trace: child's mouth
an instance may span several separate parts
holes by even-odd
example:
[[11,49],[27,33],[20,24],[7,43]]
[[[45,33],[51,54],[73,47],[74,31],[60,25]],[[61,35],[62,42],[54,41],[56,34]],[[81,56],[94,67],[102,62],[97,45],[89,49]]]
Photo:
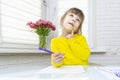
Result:
[[68,23],[73,27],[74,27],[74,24],[72,23]]

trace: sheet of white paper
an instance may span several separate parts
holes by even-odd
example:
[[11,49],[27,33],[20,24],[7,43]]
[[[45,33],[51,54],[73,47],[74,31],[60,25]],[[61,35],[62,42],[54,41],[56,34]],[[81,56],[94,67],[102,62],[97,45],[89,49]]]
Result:
[[71,74],[76,73],[80,73],[78,74],[85,72],[85,71],[82,66],[64,66],[60,68],[56,68],[52,66],[49,67],[44,69],[38,72],[39,73],[67,73],[68,74],[73,73]]
[[51,78],[53,79],[46,79],[34,78],[29,77],[31,78],[22,78],[18,77],[20,78],[8,77],[6,78],[0,78],[0,80],[89,80],[89,78],[69,78],[57,79]]
[[90,80],[88,78],[88,74],[83,72],[85,72],[85,71],[83,67],[81,66],[63,66],[59,68],[56,68],[52,66],[48,67],[44,69],[37,72],[37,73],[39,76],[40,77],[46,79],[54,79],[69,80],[73,80],[71,79],[76,80],[80,80],[78,79],[84,80],[88,80],[86,79]]
[[116,76],[115,73],[119,73],[118,75],[120,75],[120,70],[120,66],[108,66],[106,67],[96,67],[96,70],[108,78],[108,79],[113,80],[120,80],[120,76]]

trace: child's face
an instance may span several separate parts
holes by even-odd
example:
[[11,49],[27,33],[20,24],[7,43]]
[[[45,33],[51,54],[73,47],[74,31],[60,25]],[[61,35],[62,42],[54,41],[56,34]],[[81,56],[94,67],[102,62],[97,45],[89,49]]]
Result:
[[76,14],[72,13],[68,13],[64,19],[63,23],[63,27],[65,30],[66,31],[69,33],[71,33],[72,29],[75,33],[76,32],[80,25],[81,20],[80,19]]

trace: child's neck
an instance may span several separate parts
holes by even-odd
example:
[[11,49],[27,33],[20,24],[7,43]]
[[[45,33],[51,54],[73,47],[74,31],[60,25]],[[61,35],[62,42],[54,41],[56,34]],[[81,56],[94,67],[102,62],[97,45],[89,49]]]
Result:
[[67,32],[63,30],[62,31],[61,37],[62,36],[63,37],[67,37],[65,36],[72,33]]
[[62,32],[61,36],[66,37],[66,35],[70,34],[69,33],[65,31],[62,31]]

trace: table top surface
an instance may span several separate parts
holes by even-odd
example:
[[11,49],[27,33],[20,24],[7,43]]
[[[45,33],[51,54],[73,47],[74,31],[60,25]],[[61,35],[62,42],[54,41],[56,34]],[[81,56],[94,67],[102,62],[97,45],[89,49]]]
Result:
[[[41,70],[34,70],[25,72],[13,73],[8,75],[4,75],[0,76],[0,80],[110,80],[110,78],[109,78],[97,70],[98,69],[97,66],[64,66],[60,68],[56,68],[52,66],[48,66],[48,67]],[[115,80],[120,80],[120,78],[116,78]],[[118,65],[119,69],[120,69],[120,68]]]

